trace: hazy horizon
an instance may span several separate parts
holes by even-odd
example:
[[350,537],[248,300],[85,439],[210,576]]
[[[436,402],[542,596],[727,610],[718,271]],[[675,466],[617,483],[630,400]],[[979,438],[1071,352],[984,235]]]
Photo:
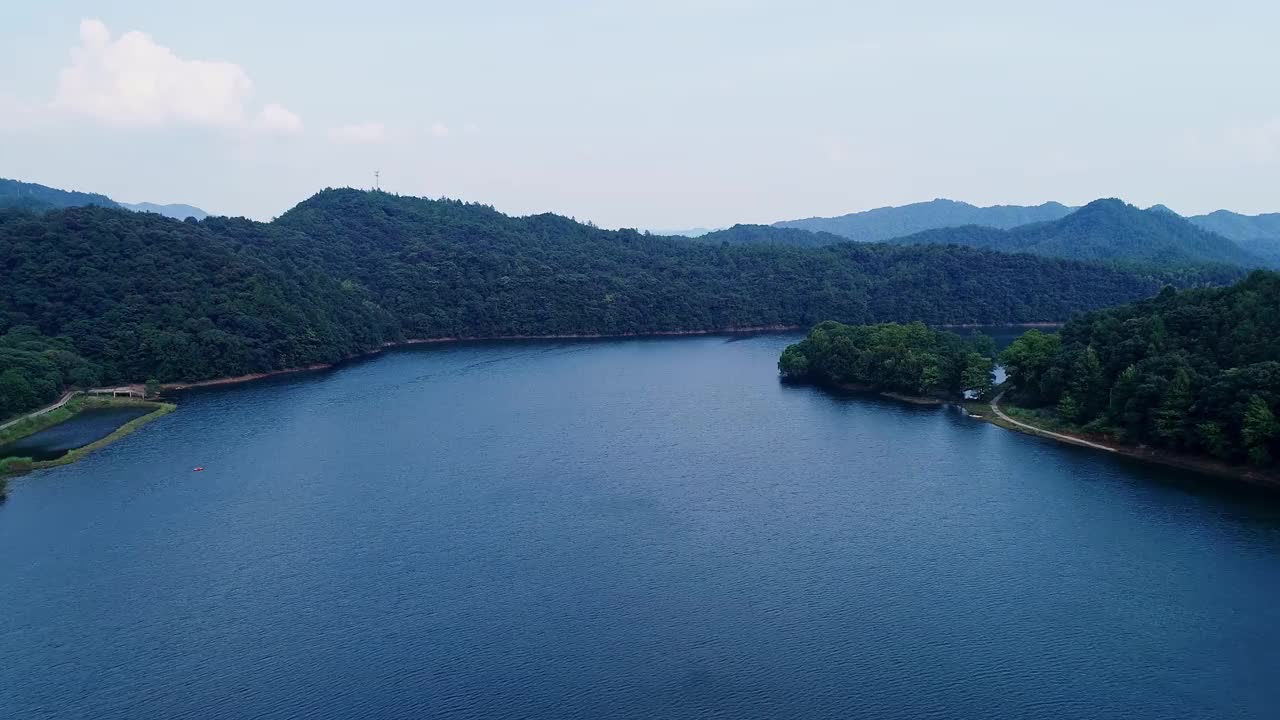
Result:
[[1250,214],[1280,211],[1272,190],[1280,183],[1280,98],[1264,91],[1280,64],[1268,34],[1280,21],[1280,7],[1259,2],[1165,3],[1155,12],[1089,0],[1061,9],[1030,8],[1010,2],[921,3],[909,12],[891,4],[706,0],[630,5],[618,2],[483,3],[224,3],[205,13],[148,0],[110,9],[88,2],[56,1],[0,10],[0,176],[110,196],[123,202],[184,203],[215,213],[269,219],[327,186],[371,187],[378,169],[383,189],[402,194],[479,201],[514,215],[552,211],[605,226],[678,229],[822,217],[944,198],[985,205],[1083,204],[1100,197],[1118,197],[1143,208],[1160,202],[1187,216],[1224,209]]

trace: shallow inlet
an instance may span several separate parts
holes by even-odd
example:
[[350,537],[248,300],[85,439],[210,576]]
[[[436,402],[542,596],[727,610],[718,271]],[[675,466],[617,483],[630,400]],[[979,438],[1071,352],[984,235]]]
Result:
[[154,408],[146,407],[107,407],[103,408],[86,408],[68,420],[0,447],[0,459],[8,457],[28,457],[37,462],[57,459],[74,449],[82,447],[109,435],[123,425],[134,419],[152,412]]
[[671,718],[969,717],[1155,720],[1172,716],[1272,720],[1280,699],[1280,505],[1274,497],[997,428],[947,410],[779,384],[775,362],[791,336],[472,344],[397,351],[327,371],[181,395],[181,410],[77,462],[20,478],[0,515],[0,641],[0,717],[114,720],[391,717],[624,719]]

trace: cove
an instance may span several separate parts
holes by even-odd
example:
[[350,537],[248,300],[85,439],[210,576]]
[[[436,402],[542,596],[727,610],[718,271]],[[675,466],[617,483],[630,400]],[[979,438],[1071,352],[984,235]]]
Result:
[[947,410],[779,384],[774,363],[799,333],[748,337],[466,344],[398,350],[326,371],[183,394],[179,410],[77,462],[14,480],[0,523],[0,716],[27,718],[585,718],[1046,717],[1065,718],[1272,717],[1280,701],[1280,505],[1273,496],[1003,430]]

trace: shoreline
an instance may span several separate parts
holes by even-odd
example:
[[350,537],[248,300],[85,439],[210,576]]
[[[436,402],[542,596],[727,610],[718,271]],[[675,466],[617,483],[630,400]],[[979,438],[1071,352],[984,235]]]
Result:
[[[971,407],[979,403],[961,405],[970,416],[1001,428],[1073,446],[1111,453],[1117,456],[1150,464],[1165,466],[1230,480],[1247,486],[1271,490],[1280,490],[1280,475],[1227,463],[1211,458],[1129,445],[1099,438],[1092,439],[1074,434],[1051,431],[1009,417],[1000,410],[999,403],[1003,392],[981,408]],[[974,413],[974,409],[989,409],[994,416]]]
[[1008,416],[1000,411],[999,400],[1002,394],[989,401],[971,401],[923,396],[915,396],[846,383],[818,383],[817,387],[827,387],[839,392],[874,396],[918,406],[931,407],[954,406],[964,411],[969,418],[979,420],[1003,429],[1068,445],[1109,453],[1115,456],[1148,464],[1163,466],[1229,480],[1241,485],[1267,490],[1280,490],[1280,474],[1230,464],[1211,458],[1127,445],[1100,438],[1092,438],[1040,428]]
[[411,338],[400,341],[388,341],[373,349],[344,357],[329,363],[314,363],[309,365],[236,376],[231,376],[199,381],[166,383],[160,385],[163,391],[179,391],[239,384],[285,375],[331,369],[343,363],[374,356],[391,349],[421,345],[508,341],[625,339],[791,332],[805,329],[798,325],[765,325],[703,330],[656,331],[643,333],[599,334],[507,335],[503,336],[450,336],[434,338]]

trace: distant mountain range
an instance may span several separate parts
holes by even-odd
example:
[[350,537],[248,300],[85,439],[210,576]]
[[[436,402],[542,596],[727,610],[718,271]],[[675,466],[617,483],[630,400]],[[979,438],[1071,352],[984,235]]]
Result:
[[1163,208],[1142,210],[1117,199],[1102,199],[1093,202],[1059,219],[1004,229],[974,225],[930,230],[888,241],[897,244],[953,244],[1009,252],[1021,252],[1045,256],[1082,260],[1133,263],[1164,267],[1181,267],[1210,264],[1258,267],[1268,264],[1266,260],[1245,250],[1228,238],[1206,230]]
[[[774,227],[791,228],[830,233],[851,240],[867,242],[888,241],[926,231],[970,225],[991,228],[1009,229],[1028,224],[1061,219],[1081,208],[1050,202],[1035,206],[1008,205],[981,207],[953,200],[938,199],[933,201],[877,209],[828,218],[819,217],[774,223]],[[1184,217],[1193,225],[1231,240],[1247,252],[1272,264],[1280,264],[1280,213],[1249,216],[1225,210],[1219,210],[1208,214]],[[1161,204],[1148,209],[1178,215],[1174,211]]]
[[[1143,211],[1118,200],[1100,200],[1078,209],[1054,201],[1035,206],[1008,205],[981,207],[953,200],[939,199],[897,207],[887,207],[830,218],[811,218],[764,225],[736,225],[727,229],[708,230],[701,228],[661,233],[689,238],[698,243],[761,244],[815,247],[851,241],[903,244],[953,244],[1009,252],[1020,252],[1068,259],[1115,262],[1171,268],[1199,265],[1265,266],[1280,267],[1280,213],[1250,216],[1224,210],[1185,218],[1161,204]],[[122,203],[100,194],[68,191],[31,183],[0,179],[0,208],[15,207],[38,210],[94,205],[157,214],[173,218],[202,220],[209,215],[200,208],[184,204]]]
[[696,227],[698,228],[676,229],[654,229],[650,230],[651,234],[672,237],[685,237],[694,238],[703,236],[709,233],[716,232],[725,228],[712,228]]
[[184,204],[166,204],[162,205],[146,202],[142,203],[116,203],[121,207],[137,212],[146,212],[153,213],[176,219],[184,219],[188,217],[193,217],[197,220],[202,220],[209,215],[200,208]]
[[1225,210],[1219,210],[1208,214],[1190,217],[1188,220],[1199,227],[1226,237],[1234,241],[1245,250],[1265,260],[1274,267],[1280,267],[1280,213],[1263,214],[1254,216],[1244,215]]
[[146,202],[133,204],[119,202],[100,194],[63,190],[38,184],[0,178],[0,208],[22,208],[32,210],[45,210],[84,206],[117,207],[138,212],[149,212],[181,220],[191,216],[200,221],[209,215],[203,210],[193,206],[181,204],[160,205]]
[[12,207],[38,210],[85,206],[118,207],[117,203],[104,195],[56,189],[37,184],[0,178],[0,208]]
[[896,207],[885,207],[836,217],[822,218],[818,217],[774,223],[775,227],[790,228],[829,233],[853,240],[865,242],[885,241],[927,230],[972,225],[999,228],[1010,228],[1031,223],[1055,220],[1070,214],[1075,209],[1056,202],[1050,202],[1037,206],[1001,206],[979,207],[963,202],[944,199],[935,200]]

